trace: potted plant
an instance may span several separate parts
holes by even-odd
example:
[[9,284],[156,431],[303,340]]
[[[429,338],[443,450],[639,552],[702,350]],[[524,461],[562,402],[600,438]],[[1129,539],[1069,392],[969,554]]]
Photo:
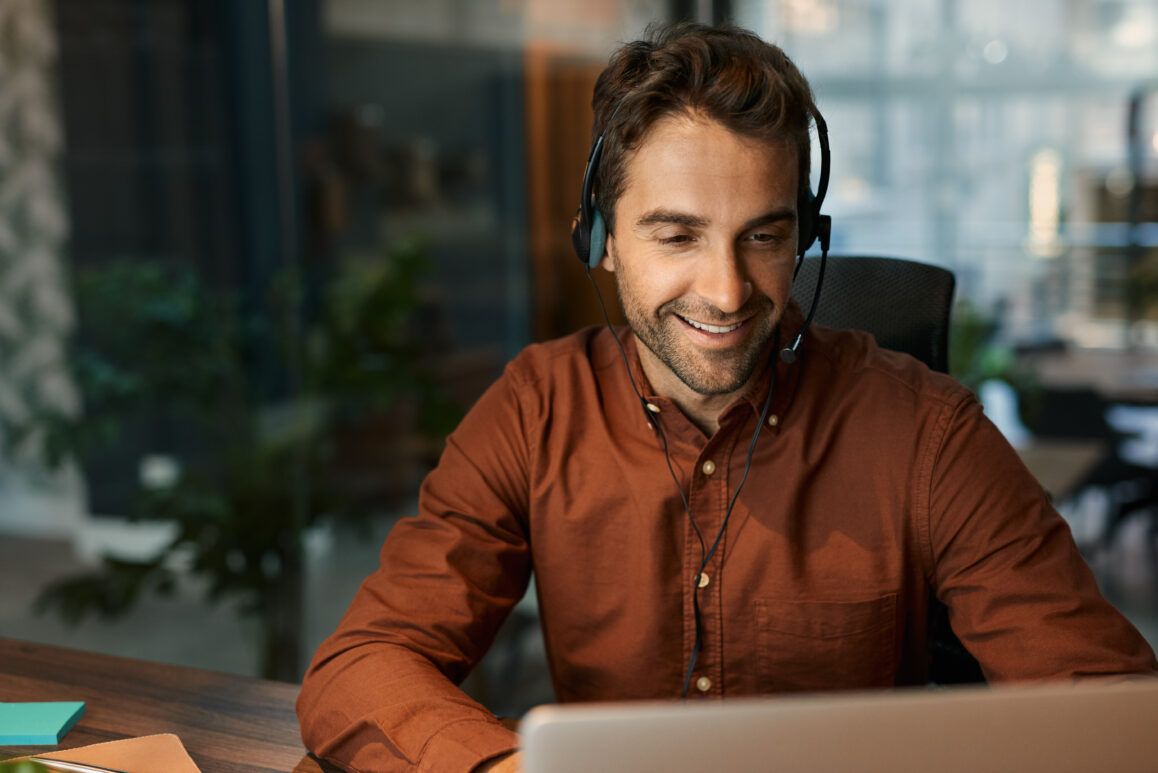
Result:
[[[76,336],[70,361],[86,407],[79,417],[46,412],[5,433],[14,445],[36,432],[50,464],[72,456],[88,467],[127,435],[142,413],[181,428],[179,443],[167,452],[176,463],[136,482],[130,519],[172,523],[172,536],[155,555],[140,560],[105,556],[98,568],[57,582],[44,589],[36,604],[76,623],[90,613],[113,617],[130,609],[144,593],[173,594],[183,572],[204,579],[208,602],[232,601],[260,622],[262,672],[265,677],[297,680],[301,660],[303,537],[323,519],[363,520],[415,481],[389,478],[389,471],[431,465],[461,412],[440,387],[427,332],[433,307],[422,298],[421,279],[427,265],[425,241],[402,243],[380,261],[346,264],[323,288],[310,315],[304,315],[299,277],[283,276],[270,296],[275,313],[247,316],[233,297],[211,289],[189,270],[152,263],[119,263],[78,273],[73,284],[83,334]],[[280,400],[253,386],[248,365],[255,351],[273,341],[286,353]]]

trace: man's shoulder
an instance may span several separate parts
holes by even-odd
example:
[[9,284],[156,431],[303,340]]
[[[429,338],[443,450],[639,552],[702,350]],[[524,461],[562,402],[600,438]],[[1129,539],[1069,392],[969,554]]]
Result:
[[533,383],[553,378],[571,376],[603,369],[618,356],[615,339],[606,326],[590,326],[563,337],[527,345],[506,367],[507,376],[519,383]]
[[821,365],[822,374],[817,374],[830,383],[847,383],[849,387],[863,393],[877,387],[887,394],[908,393],[913,396],[953,404],[972,399],[972,393],[952,376],[932,370],[923,362],[907,354],[880,347],[872,335],[864,331],[835,329],[817,325],[812,327],[812,355]]

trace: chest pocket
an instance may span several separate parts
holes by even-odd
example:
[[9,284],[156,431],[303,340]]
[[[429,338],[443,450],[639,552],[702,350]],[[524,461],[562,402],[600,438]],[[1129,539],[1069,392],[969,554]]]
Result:
[[896,594],[889,594],[875,599],[859,601],[788,601],[761,599],[756,601],[758,653],[758,689],[763,692],[859,689],[894,686],[896,670]]

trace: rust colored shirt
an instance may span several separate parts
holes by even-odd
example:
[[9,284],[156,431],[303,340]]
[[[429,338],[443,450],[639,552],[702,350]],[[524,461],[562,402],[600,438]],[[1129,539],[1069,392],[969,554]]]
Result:
[[[692,592],[697,583],[705,637],[690,691],[693,699],[810,690],[884,688],[927,681],[927,612],[931,596],[947,603],[953,627],[991,681],[1061,679],[1155,671],[1154,654],[1138,632],[1102,598],[1061,517],[967,389],[907,357],[878,348],[867,334],[813,327],[794,366],[780,362],[720,417],[720,430],[706,437],[668,399],[649,393],[629,331],[619,332],[636,380],[657,411],[674,467],[705,543],[714,541],[740,476],[768,388],[774,391],[748,476],[714,557],[698,580],[701,547],[670,473],[658,431],[646,420],[610,331],[598,328],[525,349],[450,436],[444,456],[422,487],[417,517],[400,520],[382,547],[381,567],[365,581],[335,633],[320,646],[297,702],[304,742],[315,754],[354,770],[464,771],[517,746],[517,737],[455,686],[482,656],[534,571],[551,676],[559,701],[679,698],[695,637]],[[786,330],[800,325],[799,310],[790,308]]]

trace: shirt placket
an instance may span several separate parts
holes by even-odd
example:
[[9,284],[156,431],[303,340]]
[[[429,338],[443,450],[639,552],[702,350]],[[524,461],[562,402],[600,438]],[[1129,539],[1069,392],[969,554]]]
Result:
[[[690,659],[696,638],[695,601],[698,595],[701,629],[701,647],[688,690],[688,697],[722,697],[724,680],[723,663],[725,624],[722,613],[723,561],[726,551],[727,534],[719,535],[727,510],[729,487],[738,477],[731,474],[735,434],[721,428],[696,458],[689,490],[689,506],[699,532],[699,539],[691,523],[686,524],[684,601],[685,663]],[[711,550],[718,536],[721,541],[705,567],[701,570],[703,554]]]

